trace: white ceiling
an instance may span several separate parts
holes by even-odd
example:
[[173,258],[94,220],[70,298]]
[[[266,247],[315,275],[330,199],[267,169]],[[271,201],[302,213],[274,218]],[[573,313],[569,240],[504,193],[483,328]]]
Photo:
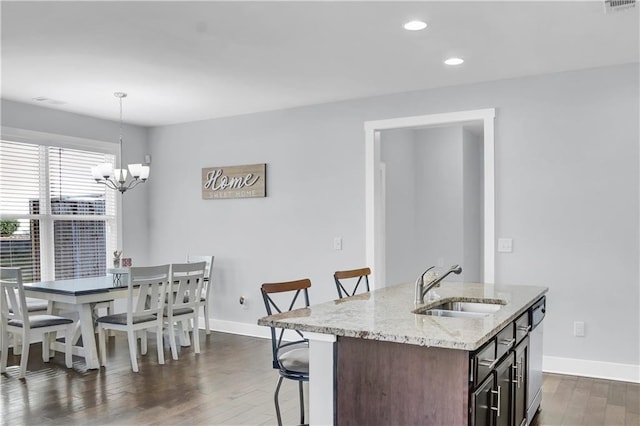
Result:
[[[535,2],[372,2],[159,2],[155,1],[135,2],[13,2],[1,1],[2,98],[109,119],[117,120],[119,111],[115,90],[130,94],[124,101],[124,121],[140,125],[155,126],[400,92],[554,72],[639,62],[639,6],[624,12],[604,13],[603,1]],[[425,31],[407,32],[401,25],[410,19],[423,19],[429,26]],[[463,57],[467,61],[457,69],[445,66],[442,61],[452,55]],[[35,102],[34,97],[46,97],[47,101]]]

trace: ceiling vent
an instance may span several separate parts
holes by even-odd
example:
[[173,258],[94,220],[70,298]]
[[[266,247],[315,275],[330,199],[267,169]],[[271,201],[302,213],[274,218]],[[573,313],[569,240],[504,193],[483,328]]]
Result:
[[636,0],[605,0],[604,3],[605,8],[605,12],[607,13],[615,11],[620,11],[628,9],[635,7]]

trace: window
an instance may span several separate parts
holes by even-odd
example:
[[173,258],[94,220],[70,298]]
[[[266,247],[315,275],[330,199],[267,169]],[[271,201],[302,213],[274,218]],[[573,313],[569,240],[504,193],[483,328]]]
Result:
[[116,200],[116,193],[93,180],[90,169],[98,163],[115,162],[115,152],[110,152],[102,146],[92,149],[90,144],[86,143],[80,148],[49,140],[38,143],[8,140],[5,136],[0,142],[0,266],[22,267],[25,281],[34,281],[76,278],[105,275],[110,256],[117,246],[117,232],[118,222]]

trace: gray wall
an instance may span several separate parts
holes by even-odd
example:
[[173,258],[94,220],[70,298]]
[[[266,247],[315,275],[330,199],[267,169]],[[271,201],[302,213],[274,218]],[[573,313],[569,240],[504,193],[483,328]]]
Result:
[[464,129],[463,134],[463,164],[462,168],[463,178],[463,251],[464,281],[479,282],[483,274],[483,267],[484,249],[483,244],[484,236],[483,232],[484,216],[483,212],[484,194],[483,190],[484,186],[484,153],[483,136],[477,136]]
[[[151,129],[150,138],[156,173],[151,182],[150,246],[153,261],[169,261],[195,251],[216,254],[216,298],[214,308],[216,318],[253,324],[263,313],[258,288],[262,282],[308,277],[312,279],[312,303],[318,303],[336,297],[330,274],[337,269],[361,267],[365,260],[364,209],[364,145],[363,122],[387,118],[496,107],[496,235],[514,238],[514,253],[496,255],[496,283],[543,285],[550,287],[545,342],[545,355],[633,364],[639,364],[638,223],[638,65],[631,65],[428,90]],[[268,162],[268,197],[264,199],[229,200],[202,200],[200,196],[200,168],[208,166],[258,163]],[[587,337],[572,337],[573,320],[586,321]],[[344,237],[344,251],[332,251],[333,236]],[[244,293],[253,303],[243,311],[236,301]]]
[[[216,255],[214,316],[219,320],[237,321],[251,327],[264,312],[258,289],[262,282],[309,277],[312,281],[311,302],[318,303],[336,297],[331,275],[337,269],[361,267],[365,262],[364,197],[364,140],[363,121],[493,107],[496,111],[496,235],[514,238],[514,252],[496,254],[496,283],[549,286],[544,355],[638,365],[640,341],[639,244],[639,68],[636,64],[400,94],[149,129],[149,146],[153,159],[150,182],[136,195],[136,209],[125,206],[125,226],[141,238],[136,248],[147,247],[150,262],[177,261],[189,253],[210,253]],[[223,200],[202,200],[200,194],[200,168],[209,166],[260,163],[268,163],[268,197],[263,199]],[[3,101],[3,125],[111,140],[117,124],[60,113],[33,114],[33,109]],[[572,323],[576,320],[586,321],[586,338],[572,337]],[[332,250],[333,236],[343,236],[343,251]],[[248,309],[242,310],[236,300],[241,293],[249,297]],[[144,235],[145,219],[149,222],[149,239]],[[148,189],[148,211],[143,203]]]
[[[416,164],[416,177],[419,183],[415,195],[417,202],[420,244],[418,250],[421,254],[421,264],[418,269],[424,270],[427,266],[436,265],[440,275],[452,264],[462,264],[464,271],[463,252],[463,175],[462,128],[458,126],[418,130],[415,131],[416,153],[414,160]],[[447,280],[457,281],[464,277],[450,276]]]
[[452,264],[460,264],[463,268],[463,274],[450,276],[447,281],[479,281],[481,276],[482,250],[482,196],[483,156],[482,139],[463,129],[462,124],[424,129],[399,129],[380,132],[381,150],[381,160],[386,166],[385,193],[386,200],[385,223],[386,285],[414,281],[419,274],[429,266],[435,266],[439,274],[444,273]]
[[381,159],[385,166],[385,269],[385,284],[390,285],[412,281],[425,267],[425,260],[419,250],[421,246],[420,242],[418,213],[416,193],[417,180],[415,175],[416,171],[416,148],[414,131],[410,129],[399,129],[380,132]]
[[[8,127],[107,142],[118,143],[119,131],[119,123],[76,114],[67,113],[51,109],[6,100],[2,100],[1,107],[1,124]],[[131,257],[136,264],[143,265],[149,263],[148,234],[148,189],[143,185],[129,193],[125,193],[122,197],[123,223],[123,242],[124,256]],[[145,154],[149,153],[146,128],[128,125],[123,125],[123,164],[143,162]],[[151,180],[157,172],[152,166],[150,176]]]

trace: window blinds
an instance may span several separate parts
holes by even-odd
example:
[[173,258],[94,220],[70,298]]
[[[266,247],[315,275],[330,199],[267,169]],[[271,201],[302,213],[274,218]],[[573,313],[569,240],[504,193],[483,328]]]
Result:
[[18,220],[20,225],[14,235],[0,235],[0,263],[4,266],[20,266],[26,278],[35,281],[43,279],[65,279],[105,275],[109,254],[117,247],[117,218],[116,195],[102,185],[95,183],[91,176],[91,167],[99,163],[114,162],[115,155],[60,147],[8,141],[0,141],[0,220]]

